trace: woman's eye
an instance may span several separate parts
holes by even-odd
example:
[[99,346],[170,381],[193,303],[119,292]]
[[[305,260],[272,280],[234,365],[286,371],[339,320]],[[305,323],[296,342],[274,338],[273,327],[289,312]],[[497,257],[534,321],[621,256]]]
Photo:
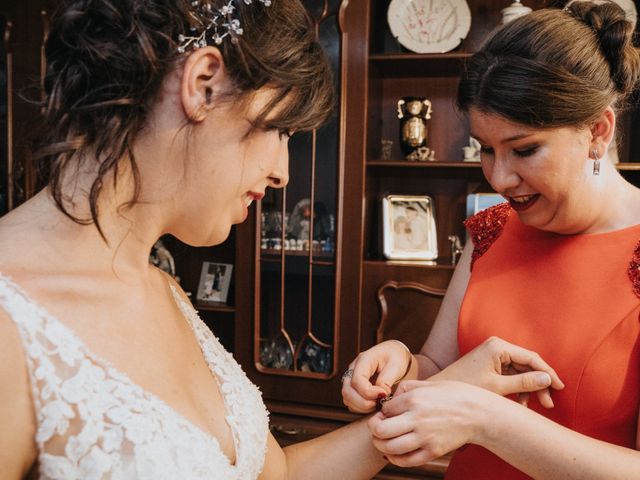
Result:
[[528,147],[524,149],[516,150],[514,150],[515,155],[519,156],[520,157],[527,157],[532,155],[536,152],[538,147],[536,146],[532,146],[534,147]]
[[490,155],[494,153],[494,151],[491,147],[487,147],[481,146],[480,151],[483,155],[484,154]]

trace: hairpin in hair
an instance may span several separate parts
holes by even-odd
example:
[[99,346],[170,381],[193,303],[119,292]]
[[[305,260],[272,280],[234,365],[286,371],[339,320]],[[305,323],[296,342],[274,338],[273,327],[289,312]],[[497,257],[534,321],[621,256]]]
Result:
[[[178,39],[178,52],[183,53],[190,49],[196,49],[207,46],[207,35],[217,45],[221,44],[227,36],[237,36],[243,34],[243,30],[239,19],[234,16],[235,9],[234,0],[229,0],[220,8],[216,7],[206,0],[194,0],[191,2],[192,10],[190,14],[198,26],[192,26],[190,29],[190,35],[179,34]],[[271,4],[272,0],[257,0],[268,8]],[[241,0],[248,5],[253,4],[253,0]]]

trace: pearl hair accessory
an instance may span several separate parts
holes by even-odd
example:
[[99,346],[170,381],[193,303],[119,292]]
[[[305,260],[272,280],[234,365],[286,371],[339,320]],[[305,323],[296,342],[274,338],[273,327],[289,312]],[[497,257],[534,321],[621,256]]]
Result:
[[[207,35],[217,45],[221,44],[227,36],[235,36],[243,34],[243,30],[239,19],[234,16],[235,9],[234,0],[228,0],[226,4],[219,8],[204,0],[194,0],[190,3],[193,9],[190,13],[192,17],[200,27],[194,26],[190,29],[190,35],[179,34],[178,39],[178,52],[183,53],[189,50],[193,50],[207,46]],[[271,0],[257,0],[268,8],[271,4]],[[253,4],[253,0],[241,0],[248,5]]]

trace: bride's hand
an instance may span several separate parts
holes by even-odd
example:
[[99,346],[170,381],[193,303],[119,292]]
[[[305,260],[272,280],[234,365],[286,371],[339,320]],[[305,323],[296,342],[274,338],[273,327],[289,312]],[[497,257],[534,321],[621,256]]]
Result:
[[393,385],[402,379],[407,373],[412,360],[412,355],[401,342],[394,340],[387,340],[359,354],[351,364],[343,377],[342,388],[343,401],[350,411],[361,413],[367,413],[373,411],[376,406],[376,401],[381,398],[386,397],[391,393]]

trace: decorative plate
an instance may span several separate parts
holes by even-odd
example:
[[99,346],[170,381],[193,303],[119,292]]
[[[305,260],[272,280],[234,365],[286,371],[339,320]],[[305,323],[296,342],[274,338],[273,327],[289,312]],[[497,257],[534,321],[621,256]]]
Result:
[[471,25],[471,14],[468,5],[465,0],[392,0],[388,8],[387,19],[391,32],[404,47],[416,53],[443,53],[456,48],[467,35]]

